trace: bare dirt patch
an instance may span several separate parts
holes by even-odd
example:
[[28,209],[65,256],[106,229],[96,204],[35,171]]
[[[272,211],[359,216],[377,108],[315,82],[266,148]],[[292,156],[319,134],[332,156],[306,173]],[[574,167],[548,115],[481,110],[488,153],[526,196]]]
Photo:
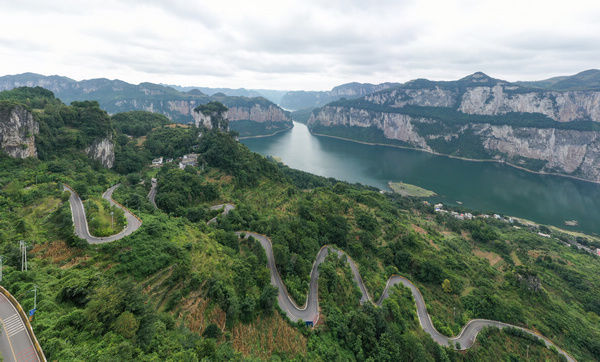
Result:
[[414,224],[411,224],[412,227],[414,231],[422,235],[427,235],[427,231],[426,231],[422,228],[421,227]]
[[178,319],[183,319],[185,325],[190,331],[201,334],[210,323],[213,323],[223,330],[225,329],[226,313],[216,306],[210,306],[209,300],[201,297],[200,292],[192,293],[182,304],[179,313]]
[[51,260],[53,263],[60,264],[65,261],[71,259],[75,256],[73,252],[67,245],[63,240],[59,240],[48,243],[42,244],[37,244],[33,247],[32,252],[36,254],[39,253],[42,258]]
[[232,329],[232,340],[234,348],[246,356],[253,356],[262,359],[269,359],[273,353],[282,352],[292,356],[299,355],[305,355],[307,346],[306,338],[298,331],[287,323],[277,312],[269,316],[259,316],[256,321],[248,324],[239,323]]
[[493,252],[485,251],[483,251],[479,249],[475,249],[473,252],[477,257],[483,258],[488,260],[491,266],[495,266],[498,262],[502,260],[501,256]]

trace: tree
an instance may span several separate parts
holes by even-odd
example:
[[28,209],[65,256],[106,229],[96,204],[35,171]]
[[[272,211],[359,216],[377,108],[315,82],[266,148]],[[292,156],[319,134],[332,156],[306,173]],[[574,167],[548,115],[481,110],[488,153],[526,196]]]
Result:
[[206,328],[203,333],[204,337],[217,339],[221,337],[222,333],[221,329],[215,324],[211,322]]
[[451,293],[452,291],[451,283],[450,283],[449,279],[444,279],[444,281],[442,283],[442,289],[447,293]]
[[132,339],[136,334],[139,327],[139,322],[131,312],[127,311],[121,313],[114,323],[113,326],[114,330],[125,338],[128,339]]

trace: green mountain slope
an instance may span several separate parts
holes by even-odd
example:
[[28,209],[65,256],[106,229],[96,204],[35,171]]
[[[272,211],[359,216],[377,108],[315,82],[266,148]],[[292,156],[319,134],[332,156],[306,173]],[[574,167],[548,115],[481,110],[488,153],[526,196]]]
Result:
[[193,110],[197,106],[213,101],[220,101],[230,109],[231,129],[239,131],[241,136],[250,136],[263,135],[290,128],[292,125],[285,112],[274,103],[262,97],[227,96],[222,93],[217,93],[210,96],[196,89],[185,91],[180,91],[167,86],[145,82],[136,85],[118,80],[111,80],[103,78],[78,81],[69,78],[57,76],[47,76],[31,73],[18,74],[0,77],[0,90],[8,90],[23,86],[30,87],[40,86],[51,91],[66,104],[76,101],[91,100],[97,101],[102,109],[111,114],[139,110],[160,113],[166,116],[174,122],[183,123],[192,123],[198,121],[198,117]]
[[[319,278],[321,317],[315,329],[289,322],[278,310],[275,291],[270,284],[265,253],[256,241],[237,238],[235,230],[251,230],[271,237],[277,267],[291,296],[301,305],[306,296],[310,271],[315,255],[324,244],[333,244],[347,252],[358,265],[365,284],[375,300],[381,295],[388,277],[396,273],[412,279],[422,292],[436,329],[448,335],[456,334],[470,318],[495,319],[536,330],[580,360],[594,360],[600,353],[599,258],[564,245],[574,238],[568,235],[491,219],[459,220],[419,201],[293,170],[251,152],[229,134],[207,129],[157,127],[140,138],[130,139],[112,127],[116,139],[137,148],[130,153],[173,152],[173,156],[196,151],[199,165],[181,170],[169,162],[159,169],[144,166],[125,176],[92,163],[83,153],[47,160],[0,158],[0,248],[5,258],[3,285],[27,308],[32,308],[32,285],[38,285],[38,308],[32,325],[49,360],[240,360],[244,358],[315,360],[494,360],[534,358],[544,360],[561,360],[557,354],[512,331],[484,330],[473,348],[463,352],[441,347],[419,328],[410,291],[397,286],[381,308],[359,303],[347,264],[332,256],[321,266]],[[113,197],[141,218],[144,224],[134,234],[112,243],[92,247],[74,236],[67,194],[62,193],[61,182],[71,185],[85,198],[94,198],[116,182],[122,182]],[[208,207],[228,201],[237,208],[210,226],[205,223],[219,213]],[[21,273],[18,240],[26,240],[29,246],[29,271]],[[157,210],[147,199],[152,177],[158,179]],[[595,238],[583,237],[578,241],[600,246]],[[538,231],[552,234],[549,239],[538,235]],[[82,131],[85,122],[71,126]]]

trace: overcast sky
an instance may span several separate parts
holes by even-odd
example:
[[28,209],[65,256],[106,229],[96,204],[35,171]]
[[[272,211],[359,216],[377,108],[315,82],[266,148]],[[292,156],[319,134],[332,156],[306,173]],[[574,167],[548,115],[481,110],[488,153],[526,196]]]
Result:
[[0,0],[0,75],[27,72],[64,75],[79,80],[99,77],[116,78],[134,83],[149,82],[199,86],[321,90],[352,81],[377,83],[389,81],[401,82],[421,77],[439,80],[456,79],[476,71],[482,71],[492,76],[512,81],[541,79],[600,67],[600,1],[508,0],[373,1],[369,0],[232,1],[142,0],[137,1],[91,0]]

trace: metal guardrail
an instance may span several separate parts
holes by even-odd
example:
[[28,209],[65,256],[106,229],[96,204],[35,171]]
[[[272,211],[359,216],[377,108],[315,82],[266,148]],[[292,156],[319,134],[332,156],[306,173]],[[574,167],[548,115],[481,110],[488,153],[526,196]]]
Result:
[[34,333],[28,318],[25,312],[21,306],[8,290],[1,286],[0,287],[0,292],[9,299],[9,300],[16,308],[20,317],[24,323],[28,334],[30,338],[34,345],[34,347],[38,356],[41,361],[46,362],[47,360],[39,343]]

